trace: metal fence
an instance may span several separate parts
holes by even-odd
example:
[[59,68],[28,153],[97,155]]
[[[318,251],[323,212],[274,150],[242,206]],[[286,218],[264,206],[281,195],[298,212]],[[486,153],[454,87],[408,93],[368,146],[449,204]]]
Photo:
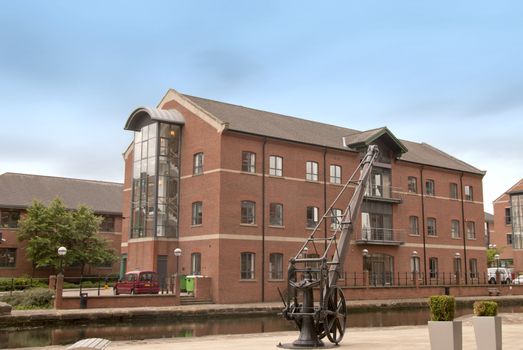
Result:
[[424,273],[402,272],[382,272],[378,273],[370,272],[344,272],[338,283],[339,286],[356,287],[368,286],[385,287],[416,286],[447,286],[470,285],[484,285],[489,284],[489,278],[487,273],[482,274],[476,273],[469,273],[467,277],[464,273],[458,274],[451,272],[429,273],[426,276]]

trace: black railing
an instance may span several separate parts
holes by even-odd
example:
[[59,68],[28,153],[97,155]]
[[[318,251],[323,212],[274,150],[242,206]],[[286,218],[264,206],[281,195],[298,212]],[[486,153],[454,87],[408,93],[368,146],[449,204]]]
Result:
[[424,273],[402,272],[374,272],[370,271],[366,272],[343,272],[338,283],[339,286],[352,287],[360,287],[364,286],[377,287],[384,287],[419,286],[446,286],[469,285],[488,285],[489,281],[488,274],[472,273],[469,272],[466,281],[464,273],[457,274],[452,272],[428,273],[426,279]]

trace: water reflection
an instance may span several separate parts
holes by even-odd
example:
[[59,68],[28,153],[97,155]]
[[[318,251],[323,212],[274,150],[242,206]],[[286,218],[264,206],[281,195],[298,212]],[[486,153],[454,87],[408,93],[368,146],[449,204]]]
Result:
[[[17,330],[13,329],[3,330],[0,334],[0,349],[71,344],[82,338],[98,337],[113,340],[140,340],[152,338],[195,337],[210,335],[260,333],[292,330],[296,329],[294,323],[287,321],[280,317],[247,317],[243,316],[234,318],[186,319],[179,321],[159,321],[142,318],[132,323],[119,322],[112,324],[59,326]],[[348,327],[377,327],[411,325],[426,325],[429,316],[427,307],[407,310],[387,310],[372,312],[350,312],[348,318]],[[502,307],[499,312],[523,312],[523,307]],[[456,309],[456,317],[471,313],[470,308]]]

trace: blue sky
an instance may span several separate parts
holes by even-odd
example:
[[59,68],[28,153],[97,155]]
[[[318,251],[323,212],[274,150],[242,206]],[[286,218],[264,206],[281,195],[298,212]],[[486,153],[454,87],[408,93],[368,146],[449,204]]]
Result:
[[386,126],[399,138],[431,144],[487,172],[484,181],[485,207],[490,210],[492,201],[523,176],[523,26],[521,1],[338,1],[82,1],[19,1],[0,1],[0,153],[0,172],[15,172],[116,181],[123,180],[122,153],[131,140],[131,134],[122,129],[127,117],[138,106],[155,106],[169,87],[194,95],[362,130]]

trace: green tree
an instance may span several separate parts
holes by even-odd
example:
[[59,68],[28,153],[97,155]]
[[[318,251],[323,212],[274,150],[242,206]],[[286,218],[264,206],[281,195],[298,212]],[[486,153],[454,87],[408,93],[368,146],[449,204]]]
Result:
[[495,256],[497,254],[501,254],[503,250],[496,247],[492,247],[494,248],[489,248],[486,250],[487,260],[487,265],[490,267],[496,267]]
[[101,236],[97,234],[102,218],[95,215],[91,209],[85,206],[81,206],[75,211],[71,211],[66,208],[61,200],[56,198],[46,207],[41,202],[35,201],[27,210],[27,215],[19,221],[18,240],[27,242],[27,255],[35,267],[50,267],[57,271],[61,263],[56,250],[61,246],[67,247],[68,251],[63,261],[64,267],[73,264],[79,264],[83,273],[86,265],[98,265],[116,261],[117,257],[115,252],[107,247],[107,243]]

